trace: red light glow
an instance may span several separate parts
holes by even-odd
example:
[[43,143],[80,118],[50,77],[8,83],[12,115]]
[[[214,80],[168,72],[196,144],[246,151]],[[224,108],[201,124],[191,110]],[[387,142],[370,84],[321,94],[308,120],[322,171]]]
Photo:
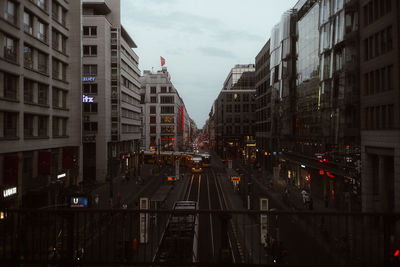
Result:
[[331,172],[326,172],[326,175],[329,177],[334,178],[335,176],[330,173]]
[[397,249],[394,254],[395,258],[396,257],[398,256],[400,252],[399,249]]
[[183,132],[184,128],[184,124],[183,113],[184,109],[183,111],[183,105],[181,108],[181,129]]
[[319,170],[319,174],[322,175],[324,175],[324,171],[323,170]]

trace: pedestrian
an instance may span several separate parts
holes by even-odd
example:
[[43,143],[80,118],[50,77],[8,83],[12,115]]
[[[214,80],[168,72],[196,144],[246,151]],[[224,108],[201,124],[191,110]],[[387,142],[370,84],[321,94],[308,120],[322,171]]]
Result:
[[94,200],[95,203],[95,207],[98,208],[99,206],[99,196],[97,193]]
[[268,253],[269,245],[269,236],[270,235],[266,234],[264,236],[264,248],[266,252],[267,253]]
[[308,194],[306,190],[304,188],[301,192],[301,194],[303,199],[303,203],[305,206],[306,202],[307,198],[308,198]]

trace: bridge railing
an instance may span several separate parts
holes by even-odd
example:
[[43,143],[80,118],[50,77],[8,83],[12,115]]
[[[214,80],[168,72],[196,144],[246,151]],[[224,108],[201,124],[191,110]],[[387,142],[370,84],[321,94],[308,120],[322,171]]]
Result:
[[[271,212],[199,210],[193,213],[200,214],[199,238],[210,239],[210,233],[203,229],[201,223],[207,221],[201,218],[212,218],[218,228],[213,231],[215,240],[213,257],[205,257],[211,247],[199,245],[199,262],[195,263],[184,262],[180,259],[189,258],[176,256],[188,249],[180,249],[179,244],[172,239],[170,241],[173,258],[163,257],[155,257],[167,220],[173,210],[143,211],[130,209],[96,210],[83,209],[79,210],[64,209],[50,210],[19,210],[4,210],[0,222],[0,262],[10,266],[28,264],[41,266],[45,264],[51,266],[98,265],[134,264],[143,266],[180,265],[202,265],[206,266],[217,265],[226,262],[230,265],[243,264],[267,266],[278,260],[282,265],[307,264],[311,266],[399,266],[400,233],[400,214],[387,213],[338,213],[269,211]],[[267,225],[260,225],[260,215],[267,215]],[[157,262],[153,261],[160,258],[164,260]]]

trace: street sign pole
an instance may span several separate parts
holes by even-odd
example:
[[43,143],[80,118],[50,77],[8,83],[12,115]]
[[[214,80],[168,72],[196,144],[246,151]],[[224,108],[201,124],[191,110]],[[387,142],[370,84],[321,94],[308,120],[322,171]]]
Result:
[[[268,218],[267,214],[261,214],[260,217],[260,231],[261,243],[264,244],[265,240],[264,235],[265,237],[268,233]],[[260,203],[260,211],[268,211],[269,207],[269,202],[268,198],[261,198],[259,199]]]

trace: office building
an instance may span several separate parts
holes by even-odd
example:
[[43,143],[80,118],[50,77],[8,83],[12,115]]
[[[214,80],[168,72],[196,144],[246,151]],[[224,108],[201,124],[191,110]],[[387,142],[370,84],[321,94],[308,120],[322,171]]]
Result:
[[82,51],[83,57],[82,76],[83,134],[82,138],[83,144],[83,176],[85,184],[100,183],[126,173],[137,174],[139,166],[140,130],[141,125],[140,116],[141,112],[140,103],[140,72],[138,68],[139,58],[133,50],[137,46],[126,30],[121,24],[120,13],[120,1],[98,1],[84,0],[82,21],[83,27]]
[[145,70],[141,79],[141,99],[143,115],[143,149],[153,151],[184,151],[188,149],[193,135],[192,128],[194,124],[190,119],[183,101],[178,92],[170,80],[170,76],[166,67],[164,67],[155,73]]
[[66,188],[76,186],[81,180],[81,75],[81,8],[80,1],[50,0],[41,0],[23,1],[5,0],[0,2],[0,43],[4,46],[0,51],[0,184],[2,190],[0,205],[6,207],[32,207],[55,206],[64,202]]

